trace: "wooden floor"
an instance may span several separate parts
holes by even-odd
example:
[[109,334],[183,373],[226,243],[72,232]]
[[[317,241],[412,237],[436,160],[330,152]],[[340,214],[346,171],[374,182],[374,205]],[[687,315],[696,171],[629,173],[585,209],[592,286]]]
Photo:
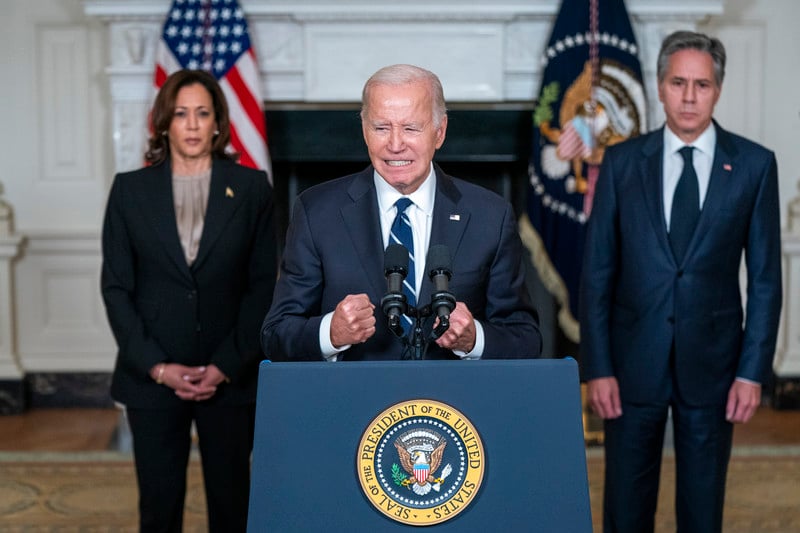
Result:
[[[106,451],[115,449],[118,445],[118,426],[121,420],[121,411],[114,409],[33,409],[21,415],[0,416],[0,451],[50,451],[57,452]],[[800,446],[800,410],[780,411],[762,407],[748,424],[735,426],[734,447],[765,446]]]
[[113,447],[115,433],[121,418],[119,409],[76,409],[32,409],[20,415],[0,416],[0,451],[42,451],[65,452],[90,451],[106,451]]

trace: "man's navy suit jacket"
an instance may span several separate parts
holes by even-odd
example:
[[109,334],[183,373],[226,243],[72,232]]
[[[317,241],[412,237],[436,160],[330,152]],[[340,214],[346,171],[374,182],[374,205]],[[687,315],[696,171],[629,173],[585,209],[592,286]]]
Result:
[[155,383],[147,372],[159,362],[179,363],[191,366],[215,364],[233,383],[220,385],[212,401],[227,405],[247,404],[255,401],[258,364],[262,358],[258,334],[261,322],[270,304],[276,276],[277,258],[276,238],[272,221],[273,210],[272,191],[264,172],[246,168],[229,161],[215,159],[212,166],[208,203],[197,257],[190,267],[187,263],[178,235],[169,162],[117,175],[110,192],[103,230],[103,248],[102,291],[110,324],[118,345],[118,356],[112,380],[112,397],[131,407],[161,407],[181,402],[172,389]]
[[[723,405],[735,376],[764,384],[771,370],[781,305],[781,248],[777,169],[774,153],[716,125],[717,140],[709,186],[694,235],[681,264],[675,260],[669,244],[662,199],[663,129],[609,148],[604,156],[588,227],[582,274],[581,302],[582,372],[585,379],[616,376],[623,402],[661,402],[669,400],[674,384],[689,405]],[[740,264],[744,250],[747,270],[746,313],[740,292]],[[674,362],[670,360],[674,341]]]
[[[320,360],[319,328],[322,316],[332,311],[347,294],[366,293],[375,307],[376,333],[364,343],[353,346],[338,355],[338,360],[391,360],[403,358],[403,344],[389,331],[379,303],[388,290],[384,272],[384,249],[372,166],[362,172],[320,184],[303,192],[295,202],[272,307],[262,328],[262,343],[267,357],[273,360]],[[458,301],[463,301],[482,326],[485,334],[484,358],[536,357],[540,355],[541,341],[537,315],[530,302],[525,283],[521,244],[511,206],[498,195],[481,187],[447,176],[435,164],[437,183],[429,246],[441,244],[448,248],[452,261],[452,276],[448,288]],[[456,355],[430,342],[427,359],[454,359]],[[420,305],[430,302],[433,285],[426,275],[417,300]]]

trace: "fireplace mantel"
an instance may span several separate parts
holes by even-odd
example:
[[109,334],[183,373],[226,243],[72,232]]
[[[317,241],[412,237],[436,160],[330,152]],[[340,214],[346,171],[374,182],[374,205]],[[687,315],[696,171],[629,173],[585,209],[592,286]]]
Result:
[[[309,0],[301,2],[266,0],[240,0],[246,13],[262,76],[263,94],[266,102],[357,103],[364,80],[378,68],[391,63],[413,63],[434,70],[442,80],[448,102],[500,103],[532,100],[539,88],[541,55],[561,0],[504,0],[500,2],[449,0],[407,3],[385,0]],[[108,27],[109,63],[106,69],[111,97],[116,171],[139,166],[146,136],[145,117],[151,97],[155,45],[169,5],[169,0],[84,0],[85,15],[102,21]],[[723,0],[628,0],[627,4],[637,36],[646,77],[653,80],[652,66],[662,37],[674,29],[692,27],[709,16],[721,14]]]

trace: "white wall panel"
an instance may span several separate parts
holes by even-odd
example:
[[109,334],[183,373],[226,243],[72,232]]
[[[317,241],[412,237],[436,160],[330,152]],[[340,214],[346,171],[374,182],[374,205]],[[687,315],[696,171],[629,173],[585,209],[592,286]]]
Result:
[[762,59],[765,52],[764,27],[760,26],[733,26],[718,29],[715,33],[725,45],[728,61],[721,97],[717,105],[715,116],[724,128],[753,139],[764,139],[763,122],[764,94],[763,89],[765,77],[765,63]]
[[37,180],[46,183],[50,181],[75,182],[91,180],[89,117],[88,107],[89,90],[87,34],[85,28],[73,27],[39,27],[38,32],[39,41],[38,106],[40,140],[39,141],[42,171]]
[[105,162],[110,160],[112,141],[106,122],[108,105],[106,78],[98,76],[96,66],[105,62],[100,29],[84,22],[72,23],[56,7],[64,7],[64,2],[43,2],[31,6],[30,12],[17,11],[10,25],[4,19],[0,31],[16,48],[15,66],[6,70],[14,81],[15,96],[4,101],[4,130],[10,133],[8,142],[3,145],[8,151],[3,157],[5,172],[0,177],[6,187],[6,199],[14,208],[16,229],[22,233],[48,231],[98,231],[107,192]]
[[449,26],[438,23],[431,24],[383,23],[372,22],[365,24],[308,24],[306,32],[307,53],[306,58],[306,100],[311,101],[360,101],[361,91],[365,81],[370,75],[383,66],[396,63],[409,63],[421,66],[439,74],[444,88],[445,98],[450,101],[495,101],[503,99],[503,55],[503,29],[501,24],[461,24]]
[[16,298],[19,321],[18,350],[21,364],[27,372],[58,371],[86,371],[109,370],[114,366],[115,344],[109,329],[99,290],[100,254],[99,237],[90,235],[41,235],[29,237],[26,249],[16,268],[17,293]]

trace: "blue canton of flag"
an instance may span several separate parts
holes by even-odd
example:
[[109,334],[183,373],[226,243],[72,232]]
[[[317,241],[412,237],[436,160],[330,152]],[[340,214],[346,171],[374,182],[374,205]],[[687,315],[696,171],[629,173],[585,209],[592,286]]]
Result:
[[167,16],[156,52],[155,83],[156,90],[161,87],[169,74],[182,69],[203,69],[214,75],[222,87],[229,108],[232,150],[240,154],[240,164],[264,170],[271,176],[271,166],[267,149],[266,128],[262,105],[259,70],[251,44],[246,18],[237,0],[174,0]]
[[559,302],[559,323],[568,339],[579,342],[579,327],[575,318],[586,222],[590,213],[594,187],[605,148],[645,131],[646,107],[637,45],[623,0],[563,0],[544,54],[542,83],[534,114],[533,144],[529,169],[528,211],[530,226],[522,220],[521,231],[523,241],[530,250],[542,281]]

